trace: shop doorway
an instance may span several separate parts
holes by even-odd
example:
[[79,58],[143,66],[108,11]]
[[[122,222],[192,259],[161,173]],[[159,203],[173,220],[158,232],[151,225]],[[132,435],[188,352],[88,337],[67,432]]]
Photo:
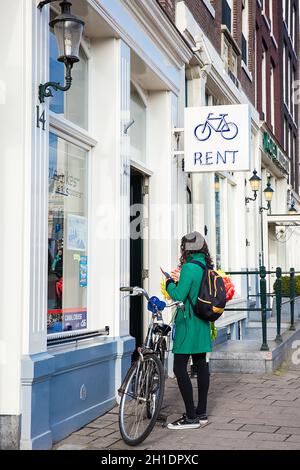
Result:
[[[143,174],[132,168],[131,167],[130,182],[130,285],[143,287],[147,271],[144,269],[145,251],[146,247],[144,239],[145,217],[144,209],[145,187],[146,178]],[[136,339],[136,347],[140,346],[143,341],[143,303],[144,305],[143,296],[130,297],[130,335]]]

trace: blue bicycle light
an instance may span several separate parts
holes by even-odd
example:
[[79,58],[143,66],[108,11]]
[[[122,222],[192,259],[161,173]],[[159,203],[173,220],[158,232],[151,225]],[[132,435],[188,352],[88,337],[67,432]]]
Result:
[[149,301],[147,306],[148,310],[152,312],[153,313],[157,313],[157,311],[162,311],[166,307],[166,303],[162,301],[158,298],[156,296],[152,296]]

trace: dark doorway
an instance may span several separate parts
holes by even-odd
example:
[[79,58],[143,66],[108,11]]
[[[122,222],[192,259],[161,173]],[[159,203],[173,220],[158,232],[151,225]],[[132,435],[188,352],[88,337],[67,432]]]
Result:
[[[130,286],[136,286],[143,287],[143,280],[142,276],[143,270],[143,239],[142,241],[143,228],[142,224],[143,216],[142,206],[143,202],[143,187],[144,179],[143,175],[131,168],[130,199],[130,205],[131,209],[130,216]],[[136,339],[136,347],[141,346],[143,339],[143,298],[140,296],[130,298],[130,335]]]

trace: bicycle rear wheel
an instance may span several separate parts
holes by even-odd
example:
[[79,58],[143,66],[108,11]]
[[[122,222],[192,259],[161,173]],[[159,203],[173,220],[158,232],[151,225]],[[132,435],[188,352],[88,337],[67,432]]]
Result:
[[135,446],[144,441],[148,436],[152,430],[155,424],[162,405],[164,390],[164,372],[162,364],[155,354],[145,354],[143,360],[140,359],[134,363],[126,377],[122,387],[119,414],[119,426],[121,435],[123,439],[128,445]]

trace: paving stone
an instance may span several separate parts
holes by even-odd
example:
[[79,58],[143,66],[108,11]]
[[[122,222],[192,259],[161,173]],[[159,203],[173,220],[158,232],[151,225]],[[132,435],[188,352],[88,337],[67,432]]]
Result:
[[249,436],[249,439],[252,439],[258,441],[274,441],[278,442],[283,441],[289,437],[289,435],[268,433],[260,432],[255,432]]
[[293,435],[292,435],[286,439],[286,442],[298,442],[300,445],[300,435],[295,435],[297,434]]
[[68,444],[64,444],[60,446],[55,450],[72,450],[70,451],[79,450],[85,450],[86,448],[86,447],[82,445]]
[[276,433],[281,434],[287,434],[296,435],[300,435],[300,421],[299,423],[299,427],[280,427],[276,432]]
[[72,435],[62,441],[61,440],[61,444],[74,445],[86,445],[90,443],[93,439],[90,435],[88,436],[78,435],[72,434]]
[[91,437],[96,438],[101,437],[105,437],[110,435],[116,432],[115,429],[108,427],[104,428],[102,428],[97,430],[96,431],[94,427],[92,434],[90,434]]
[[100,449],[105,449],[109,448],[115,443],[120,440],[120,435],[114,434],[116,435],[112,435],[95,439],[89,444],[92,445],[92,446]]
[[243,431],[244,431],[268,433],[275,433],[279,428],[280,427],[265,425],[260,425],[256,424],[256,425],[251,424],[247,424],[245,425],[238,430]]
[[87,426],[88,427],[85,427],[75,432],[73,435],[79,435],[86,436],[93,433],[94,431],[95,433],[95,428],[91,428]]

